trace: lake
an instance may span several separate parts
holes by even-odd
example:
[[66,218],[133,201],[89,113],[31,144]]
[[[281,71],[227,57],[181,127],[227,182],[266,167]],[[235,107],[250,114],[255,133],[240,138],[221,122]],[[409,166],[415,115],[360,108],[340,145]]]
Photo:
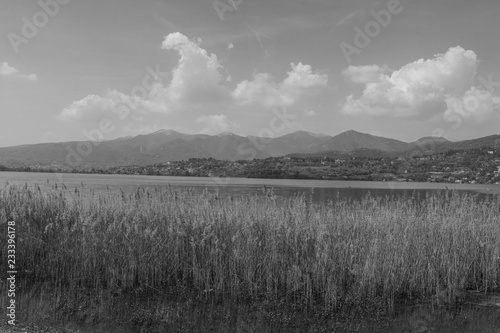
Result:
[[20,172],[0,172],[0,188],[4,188],[8,184],[26,185],[33,186],[37,184],[43,189],[48,189],[54,187],[56,183],[60,189],[63,183],[70,192],[77,188],[81,192],[88,195],[96,194],[115,193],[121,191],[130,193],[136,191],[138,187],[163,188],[169,186],[173,188],[208,188],[219,193],[224,196],[230,195],[234,196],[261,195],[264,187],[273,189],[276,195],[286,197],[303,194],[311,197],[315,203],[325,203],[331,200],[350,198],[357,199],[364,197],[369,191],[372,196],[389,196],[418,195],[423,196],[428,192],[443,191],[447,189],[475,193],[482,197],[493,195],[500,199],[500,185],[486,184],[462,184],[399,182],[338,181],[271,179],[224,178],[127,175],[89,174],[24,173]]

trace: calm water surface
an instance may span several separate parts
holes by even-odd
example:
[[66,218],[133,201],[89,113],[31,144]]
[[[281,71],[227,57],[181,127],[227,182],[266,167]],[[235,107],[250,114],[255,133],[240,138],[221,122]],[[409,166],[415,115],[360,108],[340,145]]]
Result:
[[428,192],[443,191],[447,189],[453,189],[466,192],[479,193],[481,197],[490,195],[494,195],[500,199],[500,185],[424,183],[384,182],[345,181],[297,180],[275,179],[219,178],[197,177],[180,177],[129,175],[70,174],[34,173],[6,172],[0,172],[0,188],[13,184],[33,186],[37,185],[44,189],[52,188],[57,184],[58,188],[62,188],[63,183],[69,191],[78,190],[89,195],[96,194],[114,193],[119,191],[134,192],[140,187],[146,187],[151,189],[168,187],[177,188],[208,188],[218,192],[222,195],[240,196],[262,194],[264,186],[273,189],[278,196],[287,197],[299,194],[312,195],[313,201],[320,203],[341,198],[351,198],[358,199],[369,193],[374,196],[411,195],[415,194],[423,196]]

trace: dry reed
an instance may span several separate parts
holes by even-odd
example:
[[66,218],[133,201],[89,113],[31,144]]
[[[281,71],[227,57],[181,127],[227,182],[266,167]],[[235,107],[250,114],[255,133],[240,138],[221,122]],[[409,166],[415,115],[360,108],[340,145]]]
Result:
[[[134,193],[108,194],[85,199],[77,190],[69,199],[65,190],[54,190],[45,193],[35,188],[9,186],[0,193],[0,223],[10,220],[16,220],[18,243],[17,263],[25,285],[46,284],[62,290],[125,293],[135,291],[160,293],[175,290],[191,290],[193,294],[203,298],[222,298],[239,301],[257,300],[286,301],[306,307],[321,305],[336,309],[375,300],[382,306],[392,307],[399,299],[435,299],[452,303],[465,290],[489,291],[499,287],[500,279],[500,227],[499,204],[492,200],[479,200],[473,196],[449,192],[424,198],[403,198],[395,199],[366,197],[360,201],[342,201],[321,205],[314,204],[303,197],[280,199],[264,197],[222,198],[208,191],[139,189]],[[6,258],[6,245],[3,237],[1,249],[2,258]]]

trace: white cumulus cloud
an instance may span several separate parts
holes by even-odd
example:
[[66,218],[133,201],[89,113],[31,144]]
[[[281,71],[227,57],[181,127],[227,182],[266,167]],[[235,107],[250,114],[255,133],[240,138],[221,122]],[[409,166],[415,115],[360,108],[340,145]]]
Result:
[[[222,66],[217,57],[201,47],[201,39],[193,40],[179,32],[166,35],[160,47],[164,50],[177,52],[179,58],[177,64],[170,72],[164,73],[159,77],[150,76],[147,80],[151,85],[134,87],[129,94],[113,90],[101,95],[92,94],[73,102],[62,111],[61,117],[66,120],[87,121],[98,121],[104,117],[115,115],[124,116],[124,108],[128,108],[128,114],[137,117],[146,117],[148,113],[178,115],[182,111],[205,126],[205,130],[225,130],[238,126],[229,121],[226,116],[218,114],[214,115],[207,114],[223,112],[214,110],[230,110],[245,104],[255,103],[270,107],[292,105],[302,97],[313,93],[328,84],[328,75],[314,73],[310,65],[300,63],[291,65],[292,68],[282,82],[276,83],[268,73],[255,74],[252,80],[244,80],[233,87],[229,87],[230,75]],[[162,82],[160,78],[168,79]]]
[[[172,79],[169,85],[163,89],[161,94],[168,102],[177,104],[182,103],[204,103],[208,101],[216,101],[230,96],[225,86],[220,85],[224,78],[220,72],[222,68],[215,54],[210,54],[198,44],[201,40],[196,43],[190,40],[183,34],[177,32],[167,35],[162,44],[162,49],[177,51],[180,57],[178,65],[172,72]],[[155,93],[161,93],[161,90]]]
[[342,72],[345,78],[355,83],[365,84],[372,82],[376,82],[380,80],[382,75],[389,70],[386,66],[381,67],[377,65],[355,66],[351,66],[350,66]]
[[152,100],[147,100],[140,97],[127,95],[113,89],[104,96],[94,95],[89,95],[82,99],[74,102],[63,110],[61,114],[61,119],[68,120],[99,121],[104,117],[114,117],[122,120],[135,118],[141,114],[150,111],[162,112],[164,106]]
[[[209,55],[207,51],[201,48],[198,43],[190,40],[183,34],[176,32],[166,36],[162,44],[162,49],[176,51],[180,57],[177,66],[171,71],[171,81],[167,84],[163,84],[157,76],[154,83],[147,87],[141,86],[132,89],[131,94],[125,94],[114,90],[103,96],[90,95],[73,103],[63,110],[62,116],[67,119],[92,119],[100,113],[102,118],[106,113],[115,112],[119,104],[133,105],[132,111],[168,113],[181,108],[204,104],[211,101],[230,100],[230,91],[221,85],[222,76],[218,70],[222,68],[214,54]],[[143,91],[141,95],[133,94],[134,90]]]
[[277,84],[269,73],[260,73],[254,74],[253,81],[245,80],[239,83],[233,93],[234,98],[242,104],[260,103],[267,107],[289,106],[294,104],[297,100],[305,94],[312,93],[318,88],[325,87],[328,82],[328,76],[323,74],[313,73],[311,66],[300,62],[297,64],[291,63],[292,70],[286,74],[289,75],[281,82]]
[[9,62],[2,62],[0,65],[0,75],[2,76],[6,76],[17,77],[30,80],[32,81],[36,81],[38,79],[37,78],[36,74],[23,74],[19,72],[19,70],[12,66],[7,63]]
[[364,114],[376,116],[414,117],[435,115],[440,112],[447,116],[460,113],[460,109],[466,106],[465,102],[470,103],[471,96],[486,96],[482,99],[475,98],[478,103],[469,114],[477,119],[483,118],[492,111],[492,106],[496,100],[494,96],[486,97],[488,92],[474,86],[478,64],[477,55],[472,51],[459,46],[450,48],[445,54],[437,54],[431,59],[426,60],[422,59],[412,62],[389,74],[385,74],[385,69],[376,65],[355,67],[351,66],[342,73],[354,82],[365,84],[361,97],[348,96],[340,112],[351,115]]
[[197,119],[197,122],[204,125],[204,127],[201,131],[202,133],[211,134],[215,134],[233,129],[238,129],[239,125],[228,120],[227,115],[219,114],[221,115],[216,115],[202,116]]

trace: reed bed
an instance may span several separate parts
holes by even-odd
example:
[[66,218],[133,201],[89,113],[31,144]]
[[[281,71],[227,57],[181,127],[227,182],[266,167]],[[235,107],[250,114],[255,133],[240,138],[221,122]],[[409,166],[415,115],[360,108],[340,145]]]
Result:
[[[225,299],[239,302],[256,300],[296,304],[308,308],[319,305],[334,309],[373,302],[390,308],[400,300],[414,299],[453,302],[466,290],[487,292],[498,288],[500,281],[500,229],[499,202],[453,192],[421,198],[375,198],[368,196],[360,201],[342,201],[321,205],[313,204],[307,197],[279,198],[272,196],[258,196],[243,198],[222,198],[208,191],[138,189],[136,193],[116,193],[86,198],[77,192],[70,197],[62,189],[43,192],[38,188],[9,186],[0,192],[0,224],[10,220],[16,221],[18,270],[26,287],[42,284],[70,292],[169,293],[173,290],[188,290],[197,297],[208,299]],[[1,258],[6,258],[6,238],[2,237]]]

